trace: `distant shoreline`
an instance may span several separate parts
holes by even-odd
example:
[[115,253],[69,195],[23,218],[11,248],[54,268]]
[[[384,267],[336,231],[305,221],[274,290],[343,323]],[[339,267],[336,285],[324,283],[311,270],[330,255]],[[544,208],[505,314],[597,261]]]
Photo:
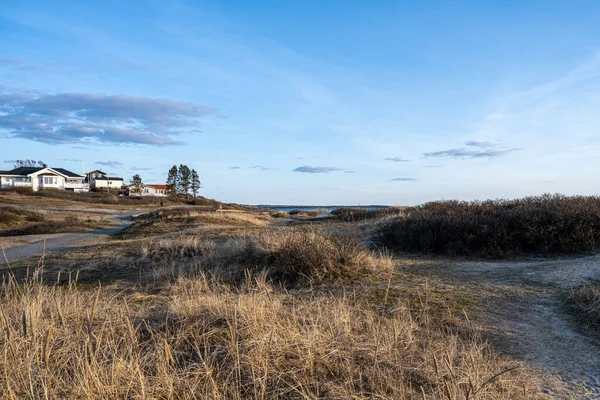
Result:
[[336,209],[343,208],[357,208],[369,210],[382,209],[390,207],[386,205],[333,205],[323,206],[315,205],[311,206],[289,205],[261,205],[263,204],[254,206],[260,209],[268,209],[275,210],[284,211],[288,212],[292,210],[303,210],[307,211],[314,210],[326,210],[329,212]]

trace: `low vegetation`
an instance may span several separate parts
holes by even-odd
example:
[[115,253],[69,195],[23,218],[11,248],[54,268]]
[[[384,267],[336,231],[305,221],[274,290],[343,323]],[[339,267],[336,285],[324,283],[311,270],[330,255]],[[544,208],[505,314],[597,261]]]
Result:
[[600,334],[600,282],[596,282],[594,283],[589,283],[572,289],[567,299],[567,303],[575,314],[587,329],[588,328],[595,330]]
[[[185,204],[203,206],[208,206],[217,208],[223,203],[197,195],[195,199],[189,199],[178,197],[159,197],[121,196],[117,193],[111,193],[104,191],[93,191],[80,193],[76,193],[71,191],[47,189],[33,192],[30,188],[12,188],[10,189],[0,189],[0,193],[15,193],[28,196],[57,199],[80,202],[101,204],[114,205],[146,206],[151,205],[157,206],[162,203],[164,205],[181,205]],[[242,206],[232,204],[230,205],[222,205],[231,208],[245,208]]]
[[[224,205],[222,211],[213,205],[158,208],[135,218],[134,224],[106,242],[94,244],[94,252],[82,248],[45,256],[31,279],[30,261],[13,262],[0,288],[0,372],[0,398],[26,398],[319,399],[544,399],[534,372],[497,352],[503,348],[491,333],[492,348],[484,337],[491,331],[471,314],[480,312],[485,291],[480,286],[449,283],[434,276],[414,273],[431,261],[413,257],[403,265],[387,249],[433,254],[496,257],[594,252],[600,226],[600,199],[593,197],[542,196],[510,201],[428,203],[419,207],[369,210],[341,208],[326,218],[267,211],[240,212]],[[572,290],[567,303],[588,328],[600,329],[600,287],[596,282]],[[276,218],[298,219],[291,226]],[[36,218],[23,214],[18,219]],[[85,222],[77,221],[78,231]]]
[[357,277],[369,272],[389,270],[393,265],[388,257],[376,257],[356,235],[330,233],[326,231],[282,229],[274,232],[262,232],[223,240],[201,239],[193,237],[153,241],[142,247],[140,255],[168,268],[172,266],[171,260],[180,259],[182,267],[192,265],[199,270],[217,273],[229,282],[240,282],[247,272],[264,274],[268,280],[283,284],[288,287],[308,283]]
[[317,217],[329,214],[327,209],[294,209],[287,212],[288,216],[297,217]]
[[403,207],[386,207],[370,209],[346,207],[343,207],[332,210],[331,214],[335,217],[346,222],[353,222],[385,217],[396,216],[402,213]]
[[244,285],[234,288],[204,274],[144,288],[115,285],[85,289],[72,280],[66,285],[45,285],[36,280],[21,284],[6,280],[0,291],[0,392],[1,398],[97,398],[232,399],[347,399],[351,398],[430,399],[482,398],[489,399],[533,399],[539,397],[536,380],[517,365],[496,354],[475,335],[447,327],[442,329],[427,316],[427,309],[411,308],[400,299],[382,299],[383,309],[349,296],[340,297],[326,296],[301,297],[269,285],[264,279],[248,277]]
[[265,227],[271,217],[266,214],[232,211],[215,211],[211,208],[187,207],[178,207],[174,208],[162,208],[139,216],[134,219],[135,223],[124,230],[117,235],[122,238],[145,237],[205,228],[216,227]]
[[44,220],[44,216],[41,214],[21,208],[9,206],[0,207],[0,229],[6,228],[21,224],[25,222],[40,222]]
[[401,216],[384,221],[374,231],[374,242],[401,251],[450,256],[508,257],[519,255],[548,256],[573,253],[597,252],[600,241],[600,197],[592,196],[579,196],[545,195],[515,200],[492,200],[481,202],[468,202],[450,201],[434,202],[406,209]]
[[105,221],[93,220],[89,219],[81,220],[77,218],[66,218],[63,220],[44,220],[42,216],[41,222],[37,222],[39,217],[36,216],[27,220],[34,222],[24,226],[0,231],[0,237],[48,234],[72,232],[100,229],[107,227],[111,224]]

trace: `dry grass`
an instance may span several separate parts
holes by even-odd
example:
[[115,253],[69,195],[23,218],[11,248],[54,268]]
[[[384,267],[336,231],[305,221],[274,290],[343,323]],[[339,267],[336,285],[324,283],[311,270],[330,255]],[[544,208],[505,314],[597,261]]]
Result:
[[27,225],[16,228],[0,231],[0,237],[32,235],[48,234],[72,232],[101,229],[114,225],[115,224],[104,220],[95,220],[89,219],[81,220],[76,217],[72,217],[61,220],[46,220],[42,219],[42,222],[37,222],[39,218],[29,218],[26,220],[34,222]]
[[194,269],[219,271],[228,281],[235,282],[242,280],[246,271],[265,271],[268,278],[288,286],[326,280],[358,277],[365,273],[389,269],[391,265],[389,257],[378,257],[366,247],[357,235],[336,233],[332,233],[322,230],[306,230],[281,229],[270,232],[257,232],[243,236],[220,240],[201,239],[197,237],[158,240],[147,243],[140,250],[143,259],[150,259],[158,265],[172,267],[172,260],[189,260],[178,265],[194,265]]
[[567,299],[567,303],[582,323],[588,328],[594,329],[600,332],[600,284],[599,282],[587,284],[572,289],[570,294]]
[[145,237],[183,231],[196,228],[207,227],[265,227],[271,218],[267,215],[257,213],[239,212],[226,212],[199,210],[192,208],[173,208],[169,209],[162,209],[149,213],[137,217],[135,223],[121,232],[118,237],[125,238]]
[[288,398],[293,399],[531,399],[539,396],[535,379],[509,361],[497,355],[476,336],[438,328],[428,322],[425,309],[411,309],[399,299],[383,298],[384,313],[370,304],[354,301],[352,295],[340,297],[301,297],[272,287],[263,279],[248,279],[245,285],[235,289],[201,275],[177,280],[149,292],[131,287],[79,288],[73,281],[63,286],[45,286],[36,280],[23,284],[6,281],[0,291],[0,397],[9,399],[26,398],[65,398],[264,399]]
[[44,215],[20,207],[6,206],[0,206],[0,229],[3,229],[22,225],[28,222],[40,222],[44,220]]
[[265,226],[270,217],[265,213],[251,212],[247,212],[232,210],[216,211],[211,209],[195,207],[177,207],[173,208],[158,209],[152,212],[140,215],[137,219],[151,221],[168,221],[172,220],[198,224],[227,225]]

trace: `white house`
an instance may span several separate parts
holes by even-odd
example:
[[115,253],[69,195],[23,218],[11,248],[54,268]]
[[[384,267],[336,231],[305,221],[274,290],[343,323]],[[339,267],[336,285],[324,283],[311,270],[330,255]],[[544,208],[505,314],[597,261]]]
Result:
[[120,191],[124,183],[123,178],[117,177],[110,177],[104,172],[100,170],[97,170],[86,173],[86,181],[94,188],[106,190],[116,190]]
[[142,184],[140,186],[141,194],[137,192],[136,184],[129,186],[129,190],[130,196],[154,197],[167,197],[169,193],[168,192],[168,185],[164,184]]
[[89,186],[84,182],[85,177],[62,168],[21,167],[8,171],[4,171],[0,172],[0,188],[12,188],[21,187],[30,188],[34,191],[45,189],[55,189],[68,190],[78,192],[89,191]]

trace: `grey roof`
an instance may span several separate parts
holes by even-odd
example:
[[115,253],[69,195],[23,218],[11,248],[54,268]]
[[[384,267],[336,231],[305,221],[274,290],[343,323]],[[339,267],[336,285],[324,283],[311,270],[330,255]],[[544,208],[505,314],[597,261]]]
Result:
[[33,173],[37,172],[45,168],[37,167],[20,167],[12,170],[6,171],[3,173],[6,175],[11,175],[26,176]]
[[[2,175],[7,175],[26,176],[30,174],[35,173],[46,168],[38,167],[20,167],[12,170],[6,171],[2,171]],[[69,177],[76,177],[81,178],[81,176],[65,169],[61,168],[50,168],[59,173]]]
[[117,177],[97,177],[94,179],[99,180],[123,180],[123,178]]
[[83,178],[81,175],[77,174],[65,169],[61,168],[50,168],[60,173],[69,177],[72,177]]

